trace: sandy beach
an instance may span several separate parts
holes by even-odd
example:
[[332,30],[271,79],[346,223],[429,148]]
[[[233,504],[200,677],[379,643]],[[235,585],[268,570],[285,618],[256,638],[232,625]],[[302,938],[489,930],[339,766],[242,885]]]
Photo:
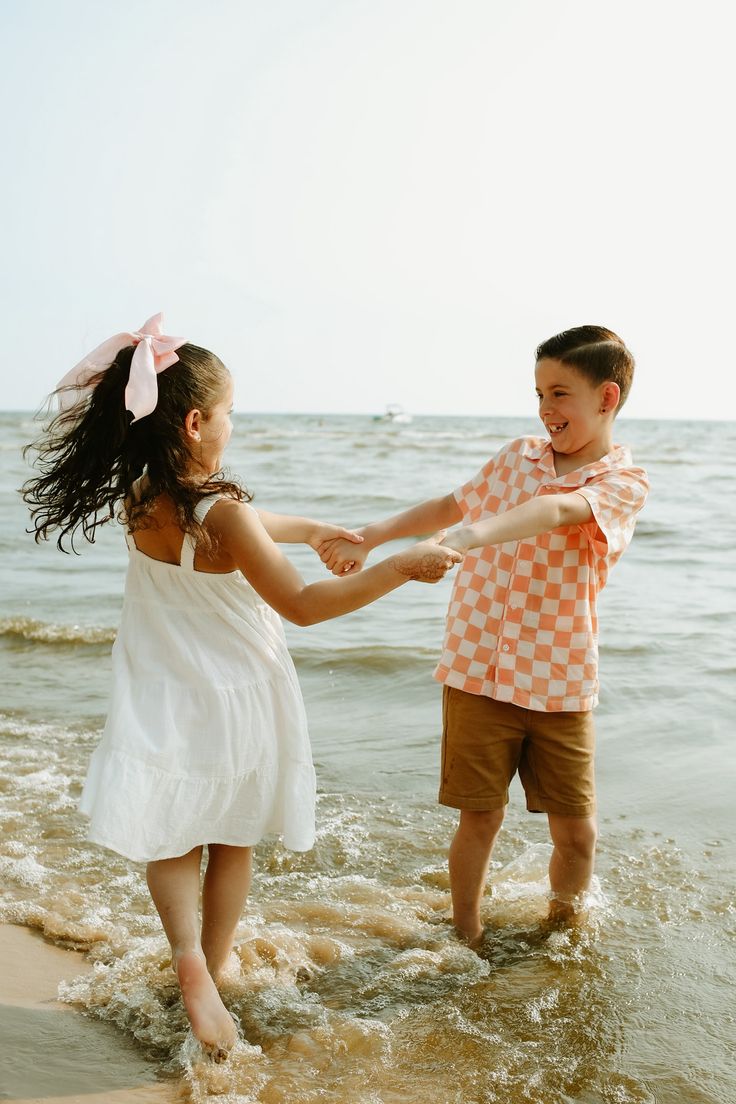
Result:
[[0,1037],[4,1041],[0,1058],[0,1099],[22,1104],[169,1104],[183,1099],[174,1085],[157,1081],[155,1066],[141,1055],[140,1050],[113,1027],[85,1016],[57,998],[59,983],[92,970],[83,954],[60,948],[27,928],[0,924]]

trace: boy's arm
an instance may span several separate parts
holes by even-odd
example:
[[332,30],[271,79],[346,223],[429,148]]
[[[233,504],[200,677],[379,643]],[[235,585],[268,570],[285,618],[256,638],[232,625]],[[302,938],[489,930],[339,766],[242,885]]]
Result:
[[302,543],[307,544],[316,550],[326,541],[338,539],[343,540],[348,547],[353,547],[362,542],[362,537],[355,532],[342,527],[299,516],[277,514],[258,509],[256,511],[265,530],[275,543]]
[[458,529],[446,536],[441,543],[462,553],[481,547],[529,538],[567,525],[583,525],[592,521],[594,517],[592,509],[584,496],[575,492],[562,494],[541,495],[488,519]]
[[361,569],[369,552],[385,542],[407,537],[420,536],[446,529],[462,520],[462,513],[453,492],[421,503],[389,518],[368,524],[355,532],[364,538],[359,547],[342,539],[332,539],[324,541],[318,551],[327,568],[337,575],[351,574]]

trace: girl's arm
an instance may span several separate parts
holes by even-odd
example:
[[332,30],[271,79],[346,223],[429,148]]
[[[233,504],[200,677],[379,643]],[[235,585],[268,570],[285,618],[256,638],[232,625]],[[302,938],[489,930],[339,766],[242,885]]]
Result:
[[375,522],[357,530],[364,540],[359,548],[340,539],[324,541],[318,550],[323,563],[336,575],[351,574],[360,570],[369,552],[374,548],[388,541],[430,533],[450,527],[462,520],[462,514],[454,495],[450,493],[421,503],[387,519]]
[[340,539],[350,543],[361,543],[362,539],[356,532],[342,527],[299,516],[278,514],[259,509],[256,511],[264,528],[272,540],[277,543],[304,543],[317,550],[325,541]]
[[298,625],[310,625],[354,611],[402,585],[411,578],[427,582],[436,582],[462,557],[451,549],[440,546],[436,541],[426,541],[388,558],[353,578],[328,580],[306,584],[292,563],[283,555],[262,524],[256,511],[232,500],[222,500],[213,506],[208,515],[208,521],[223,551],[227,553],[258,593],[277,613]]
[[491,518],[455,530],[443,539],[443,545],[464,553],[475,548],[533,537],[560,527],[572,525],[583,525],[593,520],[593,512],[585,497],[575,492],[538,496]]

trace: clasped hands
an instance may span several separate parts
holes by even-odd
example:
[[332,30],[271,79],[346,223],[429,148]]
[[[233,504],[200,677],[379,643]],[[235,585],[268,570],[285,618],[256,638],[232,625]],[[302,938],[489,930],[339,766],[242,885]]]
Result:
[[[395,557],[397,569],[420,581],[429,582],[439,581],[449,570],[463,559],[462,553],[453,547],[452,534],[448,537],[445,529],[430,538],[409,547]],[[343,577],[360,572],[371,549],[360,530],[341,530],[332,534],[324,534],[320,540],[311,544],[328,570],[337,576]]]

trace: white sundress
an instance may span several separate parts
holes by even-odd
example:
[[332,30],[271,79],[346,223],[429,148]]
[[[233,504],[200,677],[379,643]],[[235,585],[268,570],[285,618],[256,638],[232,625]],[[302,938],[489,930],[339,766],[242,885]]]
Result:
[[[179,566],[155,560],[136,549],[132,535],[126,532],[129,560],[121,622],[112,653],[113,682],[109,713],[101,740],[92,756],[79,807],[90,819],[88,839],[139,862],[176,857],[203,843],[254,846],[265,834],[280,834],[287,849],[307,851],[314,843],[315,778],[302,696],[279,616],[257,594],[240,571],[216,574],[194,571],[194,542],[185,534]],[[194,512],[200,524],[219,495],[202,498]]]

